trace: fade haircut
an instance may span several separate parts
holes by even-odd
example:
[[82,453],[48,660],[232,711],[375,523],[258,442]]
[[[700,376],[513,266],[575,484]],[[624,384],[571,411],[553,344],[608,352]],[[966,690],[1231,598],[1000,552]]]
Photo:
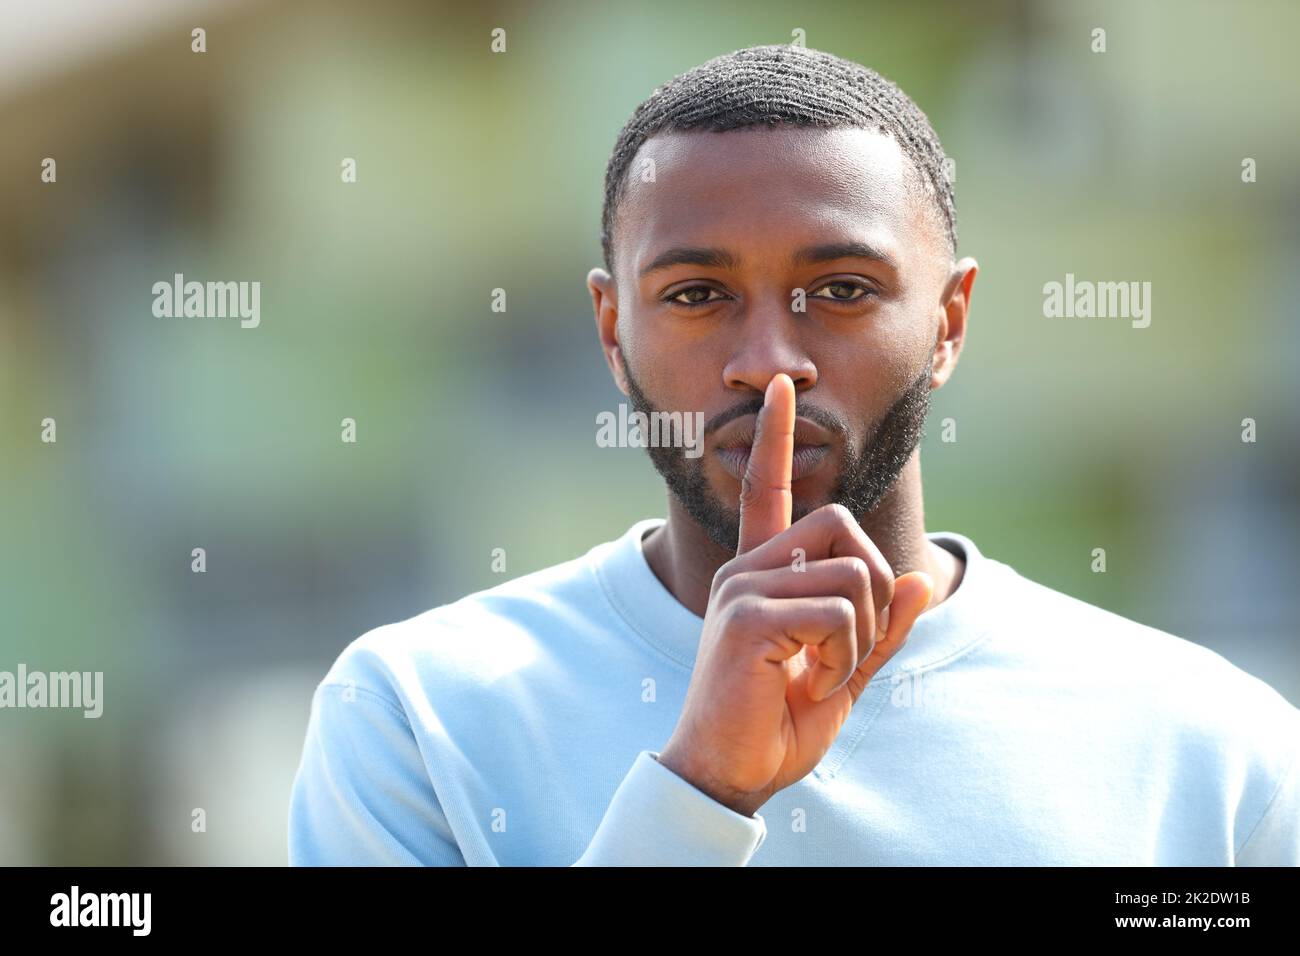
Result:
[[678,131],[724,131],[783,124],[829,128],[865,128],[891,135],[908,158],[948,243],[950,256],[956,253],[955,201],[945,153],[925,113],[896,85],[873,70],[829,53],[794,45],[764,45],[741,49],[712,59],[673,78],[640,104],[619,134],[606,171],[600,240],[606,271],[613,275],[613,231],[619,205],[626,191],[628,170],[639,148],[655,134]]

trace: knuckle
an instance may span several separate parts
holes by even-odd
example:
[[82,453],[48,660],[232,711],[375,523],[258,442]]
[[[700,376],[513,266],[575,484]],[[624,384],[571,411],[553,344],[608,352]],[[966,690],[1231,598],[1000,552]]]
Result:
[[742,509],[754,506],[760,502],[764,494],[765,490],[763,483],[755,478],[752,463],[741,480],[740,503]]
[[856,620],[856,608],[852,601],[842,596],[835,596],[832,600],[832,614],[841,626],[850,628],[854,627]]
[[751,579],[747,572],[739,571],[733,571],[716,584],[715,594],[721,602],[732,602],[740,595],[749,590],[748,585]]
[[856,555],[846,557],[844,561],[845,573],[848,579],[849,587],[852,592],[862,596],[870,595],[872,588],[871,570],[866,561]]
[[750,597],[742,597],[727,604],[724,611],[725,624],[724,632],[739,634],[748,633],[754,630],[759,622],[761,614],[761,606],[760,602]]
[[834,526],[840,527],[857,526],[856,520],[848,508],[841,503],[835,502],[825,506],[825,510],[828,522]]

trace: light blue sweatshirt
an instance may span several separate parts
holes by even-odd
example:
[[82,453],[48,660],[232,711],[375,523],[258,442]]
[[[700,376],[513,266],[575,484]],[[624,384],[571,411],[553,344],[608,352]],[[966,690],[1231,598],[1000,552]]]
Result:
[[931,532],[929,539],[965,557],[965,573],[955,593],[919,618],[904,647],[873,677],[829,751],[810,775],[769,799],[751,818],[724,807],[655,760],[677,723],[704,622],[668,593],[644,560],[641,539],[663,519],[648,519],[583,556],[364,634],[346,647],[316,690],[289,813],[289,860],[293,865],[1300,865],[1300,712],[1271,687],[1202,647],[1028,581],[957,533]]

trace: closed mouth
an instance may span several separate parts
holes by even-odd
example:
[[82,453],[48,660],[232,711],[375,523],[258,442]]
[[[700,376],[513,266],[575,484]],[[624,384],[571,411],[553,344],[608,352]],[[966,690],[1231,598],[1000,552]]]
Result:
[[[807,476],[817,470],[826,459],[830,451],[830,444],[799,444],[795,443],[792,461],[792,482]],[[738,480],[742,480],[747,468],[752,447],[747,445],[718,448],[715,451],[724,470]]]

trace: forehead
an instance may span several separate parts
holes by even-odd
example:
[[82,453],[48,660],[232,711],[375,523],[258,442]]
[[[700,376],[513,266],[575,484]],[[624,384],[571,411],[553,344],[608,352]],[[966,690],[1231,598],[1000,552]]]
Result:
[[628,186],[618,215],[621,256],[634,273],[666,246],[682,244],[751,248],[759,258],[811,242],[845,238],[868,239],[893,250],[902,260],[918,238],[909,180],[914,174],[910,162],[893,138],[873,130],[774,126],[721,132],[701,131],[663,133],[644,142],[628,170]]

